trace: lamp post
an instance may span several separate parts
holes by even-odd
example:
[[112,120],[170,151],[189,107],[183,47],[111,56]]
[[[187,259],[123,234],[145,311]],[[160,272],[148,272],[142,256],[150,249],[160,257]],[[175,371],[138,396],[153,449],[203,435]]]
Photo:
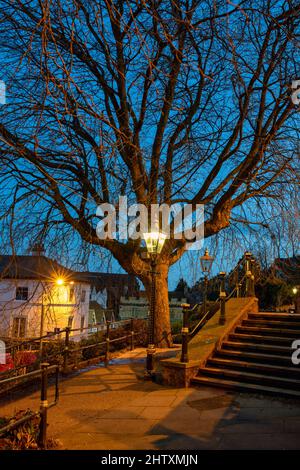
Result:
[[206,248],[205,253],[202,257],[200,257],[201,268],[204,275],[204,286],[203,307],[203,312],[205,315],[206,311],[207,297],[208,279],[208,276],[211,270],[212,264],[214,260],[214,257],[210,256],[208,250]]
[[155,346],[154,342],[155,330],[155,325],[156,281],[155,277],[157,273],[156,271],[157,261],[158,256],[161,252],[167,235],[160,231],[151,231],[143,234],[144,239],[146,244],[148,257],[150,258],[150,264],[151,286],[150,307],[150,311],[148,329],[148,345],[147,349],[146,370],[146,374],[149,378],[152,376],[154,367],[153,366],[153,357],[155,353]]

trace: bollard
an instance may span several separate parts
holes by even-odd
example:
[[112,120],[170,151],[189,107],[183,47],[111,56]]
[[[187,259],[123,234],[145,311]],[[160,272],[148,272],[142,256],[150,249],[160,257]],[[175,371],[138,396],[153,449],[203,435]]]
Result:
[[132,317],[131,320],[130,325],[131,331],[131,335],[130,350],[133,351],[134,349],[134,321]]
[[251,258],[250,264],[251,278],[251,296],[255,297],[255,274],[256,270],[255,269],[255,265],[256,261],[255,258]]
[[182,335],[182,340],[181,357],[180,362],[187,363],[189,362],[188,353],[188,349],[189,329],[189,312],[190,304],[182,304],[181,307],[182,307],[183,317],[183,323],[181,331]]
[[219,323],[220,325],[224,325],[226,321],[226,299],[225,284],[225,280],[226,272],[221,272],[219,273],[220,285],[220,295],[219,293],[220,299],[220,314]]
[[245,255],[245,266],[246,284],[246,289],[245,296],[247,297],[251,296],[251,274],[252,276],[251,269],[251,254],[250,252],[246,252]]
[[107,321],[106,324],[106,342],[105,359],[105,367],[107,367],[109,362],[109,358],[110,340],[109,336],[110,330],[110,321]]
[[47,396],[48,374],[48,369],[49,363],[41,363],[41,390],[40,413],[40,422],[39,429],[38,444],[42,449],[46,449],[47,439],[47,415],[48,405]]
[[65,332],[65,340],[64,357],[63,368],[63,372],[65,375],[68,371],[68,366],[69,352],[70,334],[70,327],[66,327]]

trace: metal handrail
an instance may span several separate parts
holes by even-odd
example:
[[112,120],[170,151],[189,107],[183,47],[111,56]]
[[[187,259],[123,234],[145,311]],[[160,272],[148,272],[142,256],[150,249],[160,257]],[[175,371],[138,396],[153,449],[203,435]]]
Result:
[[[217,304],[220,303],[221,299],[219,296],[218,299],[211,305],[209,307],[207,311],[201,318],[199,321],[188,335],[188,341],[190,341],[195,335],[206,323],[209,320],[218,312],[218,308],[216,311],[213,311]],[[227,279],[228,280],[232,278],[234,274],[238,269],[245,261],[244,255],[238,262],[234,269],[228,274]],[[227,302],[234,294],[237,290],[237,285],[235,285],[231,291],[226,297]],[[193,306],[193,308],[188,310],[189,315],[203,304],[198,303]],[[246,277],[246,273],[238,282],[242,284],[245,280],[247,276]]]
[[[208,315],[211,313],[212,307],[216,305],[220,300],[220,298],[219,298],[211,305],[210,305],[207,311],[201,318],[197,324],[194,328],[189,334],[191,338],[195,335],[195,333],[201,329],[201,325],[202,323],[206,323]],[[198,306],[203,305],[201,304],[195,304]]]

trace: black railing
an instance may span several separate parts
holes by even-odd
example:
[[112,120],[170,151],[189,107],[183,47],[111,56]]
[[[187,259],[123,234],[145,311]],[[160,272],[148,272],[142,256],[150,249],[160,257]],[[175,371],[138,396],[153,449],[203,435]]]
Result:
[[[90,359],[98,358],[104,361],[106,367],[109,363],[110,357],[114,345],[120,345],[133,350],[136,343],[142,344],[143,341],[141,329],[141,324],[146,319],[128,319],[115,322],[108,322],[104,325],[102,324],[94,325],[84,328],[71,329],[67,327],[59,331],[52,332],[44,336],[21,341],[13,344],[6,349],[6,353],[10,356],[12,363],[12,368],[0,372],[0,383],[2,378],[17,377],[39,369],[41,363],[46,362],[53,364],[59,365],[63,373],[67,373],[71,367],[77,367],[80,362]],[[30,361],[25,362],[28,354],[32,356]],[[87,330],[92,334],[86,335]]]
[[[224,325],[226,322],[226,303],[230,298],[249,297],[255,296],[255,284],[260,276],[260,269],[258,263],[251,253],[247,252],[238,262],[235,268],[226,276],[226,272],[220,272],[219,276],[220,286],[219,298],[210,304],[206,311],[203,311],[199,320],[190,331],[190,316],[198,310],[201,304],[196,304],[192,307],[188,304],[182,304],[183,314],[183,320],[181,334],[182,342],[181,357],[180,361],[185,363],[189,361],[188,354],[188,344],[192,339],[220,309],[219,325]],[[231,290],[229,294],[226,293],[227,290]]]
[[[57,404],[59,399],[59,368],[57,365],[51,366],[47,363],[43,363],[38,370],[25,374],[18,378],[19,383],[28,380],[29,378],[34,379],[40,377],[41,381],[40,394],[40,407],[39,411],[29,411],[22,417],[16,420],[12,419],[10,422],[0,429],[0,437],[4,437],[8,436],[10,432],[31,421],[38,417],[40,420],[39,424],[38,441],[39,447],[45,449],[47,446],[47,414],[49,409]],[[55,396],[53,402],[48,403],[48,375],[54,373],[55,373]],[[0,386],[4,386],[16,381],[15,377],[0,380]]]

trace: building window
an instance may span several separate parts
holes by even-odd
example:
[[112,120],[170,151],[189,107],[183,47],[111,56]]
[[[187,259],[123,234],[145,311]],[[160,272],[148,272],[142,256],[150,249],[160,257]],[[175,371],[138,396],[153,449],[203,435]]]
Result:
[[69,316],[68,319],[68,327],[71,328],[72,328],[74,316]]
[[22,317],[17,317],[13,318],[13,337],[19,337],[17,338],[25,337],[26,318]]
[[81,323],[80,327],[82,333],[83,332],[85,324],[85,316],[81,316]]
[[82,290],[81,293],[81,301],[83,304],[86,300],[86,290]]
[[28,300],[28,287],[17,287],[16,290],[16,300]]
[[72,302],[74,301],[74,297],[75,293],[74,287],[70,287],[69,292],[69,301]]

